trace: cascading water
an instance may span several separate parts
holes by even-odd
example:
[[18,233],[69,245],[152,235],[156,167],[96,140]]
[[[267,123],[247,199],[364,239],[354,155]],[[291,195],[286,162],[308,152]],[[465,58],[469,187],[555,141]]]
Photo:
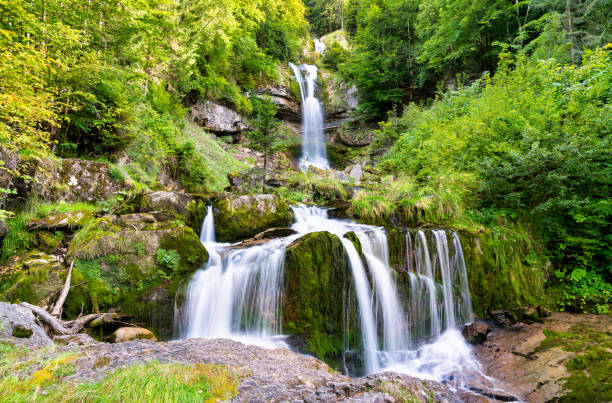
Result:
[[[182,337],[230,338],[266,347],[285,346],[281,328],[282,310],[283,266],[286,247],[297,238],[310,232],[327,231],[339,236],[352,271],[354,300],[357,314],[356,325],[361,335],[356,351],[361,354],[362,366],[353,375],[391,370],[429,379],[440,380],[455,379],[454,384],[458,389],[462,385],[457,379],[464,373],[480,374],[479,366],[459,331],[459,326],[471,320],[472,312],[464,260],[458,234],[442,230],[417,231],[414,235],[406,233],[407,272],[398,273],[390,267],[386,231],[382,228],[329,218],[325,209],[303,206],[293,207],[296,222],[291,226],[297,234],[242,249],[214,242],[213,212],[211,207],[203,224],[201,237],[211,256],[207,266],[195,274],[188,286],[186,300],[176,316],[184,320],[179,324]],[[343,236],[353,230],[360,242],[364,261],[352,241]],[[349,327],[348,306],[345,310],[345,326]],[[398,281],[399,276],[404,276],[405,281]]]
[[321,169],[329,169],[329,165],[323,128],[323,112],[321,104],[315,95],[318,69],[313,65],[304,64],[299,67],[292,63],[288,63],[294,72],[295,79],[299,84],[302,102],[302,149],[299,166],[302,171],[306,171],[311,166]]
[[325,45],[320,39],[316,38],[314,40],[314,51],[322,55],[327,47]]

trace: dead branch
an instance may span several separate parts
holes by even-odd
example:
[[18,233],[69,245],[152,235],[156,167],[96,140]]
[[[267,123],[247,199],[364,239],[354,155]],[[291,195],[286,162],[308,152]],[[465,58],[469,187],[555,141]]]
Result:
[[74,263],[74,258],[71,263],[67,273],[65,282],[59,297],[51,313],[55,317],[61,318],[62,308],[70,289],[71,278],[71,274],[73,269]]

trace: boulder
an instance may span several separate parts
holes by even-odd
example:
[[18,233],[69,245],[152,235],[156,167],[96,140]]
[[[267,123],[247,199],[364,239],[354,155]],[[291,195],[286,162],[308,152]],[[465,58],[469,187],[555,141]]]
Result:
[[507,328],[517,323],[517,319],[515,315],[512,311],[508,310],[494,310],[489,313],[490,318],[492,319],[495,324],[503,328]]
[[[300,351],[312,354],[325,361],[333,367],[342,368],[345,349],[344,336],[349,333],[354,335],[355,329],[345,329],[345,315],[343,299],[346,290],[351,289],[352,275],[341,240],[336,236],[328,232],[314,232],[298,238],[287,247],[284,268],[282,300],[282,323],[283,333],[290,335],[289,342]],[[356,313],[351,311],[348,315],[357,322]],[[362,369],[350,367],[351,372],[358,372]],[[361,345],[349,346],[359,351]]]
[[1,279],[3,283],[7,283],[12,285],[2,294],[0,294],[1,299],[11,302],[26,302],[41,306],[47,306],[51,302],[50,300],[62,287],[65,279],[66,269],[60,256],[52,255],[40,252],[30,252],[13,259],[8,266],[4,268]]
[[28,230],[33,231],[42,229],[52,231],[71,231],[80,228],[88,222],[93,216],[91,212],[87,210],[77,210],[75,211],[53,214],[43,218],[34,218],[27,221]]
[[373,132],[369,131],[362,130],[360,131],[340,130],[337,137],[340,141],[343,144],[350,147],[362,147],[370,144],[374,137]]
[[361,181],[361,180],[363,176],[363,171],[361,165],[357,164],[358,165],[353,166],[350,171],[349,173],[349,177],[353,178],[357,181]]
[[293,219],[293,215],[287,203],[275,195],[267,194],[259,194],[257,195],[244,195],[240,196],[228,195],[217,200],[214,204],[215,231],[217,240],[221,242],[233,242],[251,237],[271,227],[281,227],[289,225]]
[[156,342],[158,341],[154,333],[149,330],[143,328],[137,327],[121,327],[109,336],[109,340],[113,343],[119,343],[142,339],[150,340]]
[[247,120],[235,111],[231,109],[213,102],[208,101],[203,103],[196,103],[191,110],[191,119],[206,129],[218,135],[229,135],[238,136],[241,132],[250,129]]
[[254,236],[253,239],[257,240],[264,239],[270,239],[281,238],[293,235],[298,233],[296,231],[290,228],[270,228]]
[[180,192],[164,191],[156,191],[143,195],[140,208],[140,212],[147,213],[147,212],[164,211],[172,212],[185,217],[188,217],[189,213],[188,205],[194,198],[188,194]]
[[0,302],[0,339],[7,340],[14,344],[30,347],[38,347],[51,345],[52,341],[48,336],[45,331],[38,323],[32,311],[22,306],[5,302]]
[[514,314],[517,319],[517,321],[525,323],[530,324],[537,322],[541,322],[541,320],[537,308],[528,306],[522,306],[512,310]]
[[38,190],[43,200],[85,201],[90,202],[107,200],[118,192],[124,190],[129,190],[133,185],[122,176],[118,177],[112,173],[110,165],[106,162],[74,159],[62,159],[60,168],[50,171],[45,171],[45,177],[40,179],[41,186]]
[[467,325],[463,328],[461,332],[464,337],[469,343],[477,345],[482,343],[486,341],[487,335],[491,330],[488,324],[479,322],[475,322]]

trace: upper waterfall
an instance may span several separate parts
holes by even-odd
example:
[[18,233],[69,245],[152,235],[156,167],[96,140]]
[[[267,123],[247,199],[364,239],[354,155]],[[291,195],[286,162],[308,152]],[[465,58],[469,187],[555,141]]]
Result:
[[294,73],[296,81],[299,85],[302,101],[302,150],[299,162],[299,166],[302,171],[306,171],[310,165],[320,169],[329,169],[329,165],[323,128],[323,109],[321,104],[315,95],[318,70],[316,66],[312,65],[304,64],[299,67],[292,63],[289,64]]

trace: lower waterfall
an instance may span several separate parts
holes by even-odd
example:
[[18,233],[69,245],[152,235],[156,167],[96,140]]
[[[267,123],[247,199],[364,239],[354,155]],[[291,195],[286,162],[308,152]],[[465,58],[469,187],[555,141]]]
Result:
[[[196,273],[188,284],[184,302],[177,305],[175,326],[180,337],[228,338],[265,347],[287,346],[283,337],[281,304],[285,250],[290,243],[305,234],[318,231],[327,231],[340,237],[352,272],[354,287],[351,300],[356,304],[363,371],[352,376],[391,370],[434,380],[456,379],[456,374],[468,371],[480,372],[478,364],[460,333],[460,327],[473,319],[465,264],[458,234],[445,230],[406,231],[406,258],[408,270],[401,274],[390,268],[387,234],[384,228],[329,218],[326,209],[301,205],[293,207],[295,222],[291,227],[297,234],[244,248],[214,242],[213,209],[209,209],[203,224],[201,238],[210,253],[208,265]],[[364,260],[352,241],[342,236],[351,231],[355,233],[361,244]],[[398,288],[399,276],[403,276],[405,287]]]

